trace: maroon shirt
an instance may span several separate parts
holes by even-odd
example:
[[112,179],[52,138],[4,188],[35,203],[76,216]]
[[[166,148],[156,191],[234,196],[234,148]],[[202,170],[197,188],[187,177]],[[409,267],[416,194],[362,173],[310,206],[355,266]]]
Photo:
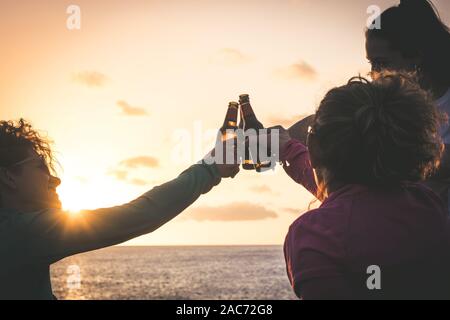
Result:
[[[446,233],[446,210],[444,204],[434,192],[421,184],[405,182],[388,190],[377,189],[362,185],[347,185],[332,193],[319,208],[305,213],[290,226],[285,242],[284,248],[288,277],[297,295],[304,299],[327,298],[369,299],[374,298],[449,298],[450,278],[449,248]],[[292,139],[282,151],[281,160],[290,164],[284,168],[292,178],[315,194],[316,188],[306,147]],[[367,281],[372,274],[367,272],[367,268],[373,265],[380,267],[381,290],[368,290]]]

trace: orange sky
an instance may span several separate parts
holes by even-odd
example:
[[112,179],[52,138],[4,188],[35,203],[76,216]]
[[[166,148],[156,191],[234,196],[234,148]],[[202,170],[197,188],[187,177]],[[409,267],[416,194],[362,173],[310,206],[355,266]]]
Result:
[[[374,3],[384,9],[398,1],[347,0],[343,1],[320,0],[249,0],[237,1],[201,0],[145,1],[141,0],[101,1],[2,0],[0,15],[0,53],[0,119],[26,118],[38,128],[46,131],[55,142],[54,146],[63,168],[60,196],[66,209],[94,208],[114,205],[129,201],[156,185],[173,178],[212,147],[211,133],[221,125],[228,102],[235,99],[242,93],[249,93],[258,116],[265,125],[291,124],[302,115],[312,113],[326,91],[333,86],[342,84],[351,76],[368,71],[364,48],[364,28],[368,16],[366,8]],[[129,244],[187,245],[196,244],[281,244],[290,224],[308,205],[312,198],[304,189],[292,182],[282,171],[261,175],[244,171],[234,180],[226,181],[203,197],[182,215],[152,234],[133,240]],[[81,7],[81,30],[69,31],[66,27],[66,9],[71,3]],[[450,23],[450,1],[434,1],[445,22]],[[190,138],[186,156],[183,160],[176,157],[182,133]],[[227,212],[241,212],[228,216]]]

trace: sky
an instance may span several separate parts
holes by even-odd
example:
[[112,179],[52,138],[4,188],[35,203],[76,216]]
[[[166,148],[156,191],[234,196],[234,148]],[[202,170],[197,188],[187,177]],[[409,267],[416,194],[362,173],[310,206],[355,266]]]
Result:
[[[388,0],[228,0],[72,0],[2,0],[0,14],[0,120],[25,118],[54,141],[53,147],[61,166],[59,173],[62,183],[58,190],[64,209],[73,211],[118,205],[132,200],[153,187],[172,179],[201,158],[213,147],[215,132],[222,124],[229,101],[237,100],[240,94],[248,93],[259,120],[266,126],[281,124],[287,127],[314,111],[327,91],[358,74],[366,75],[369,69],[364,50],[364,31],[369,15],[366,8],[375,4],[383,10],[399,2]],[[236,178],[225,180],[176,218],[151,234],[128,241],[126,245],[255,245],[282,244],[290,224],[305,211],[314,199],[305,189],[291,180],[279,166],[274,172],[259,174],[242,170]],[[66,10],[71,4],[80,7],[80,29],[69,29],[66,22],[72,16]],[[443,20],[450,25],[450,0],[433,0]]]

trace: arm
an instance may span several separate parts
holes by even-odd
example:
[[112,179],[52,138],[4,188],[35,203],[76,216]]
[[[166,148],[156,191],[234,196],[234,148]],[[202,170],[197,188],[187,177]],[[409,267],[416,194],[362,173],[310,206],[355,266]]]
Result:
[[18,228],[12,228],[11,232],[21,232],[22,243],[23,248],[35,261],[44,260],[51,263],[68,256],[117,244],[147,233],[152,232],[176,216],[195,201],[200,195],[205,193],[220,182],[221,178],[216,165],[208,165],[198,164],[190,167],[175,179],[160,186],[156,187],[129,203],[120,206],[80,212],[74,215],[58,210],[48,210],[35,213],[22,214],[17,219]]
[[299,299],[310,300],[322,300],[349,299],[351,296],[351,289],[343,275],[336,269],[338,269],[330,258],[326,255],[318,251],[312,249],[298,250],[298,247],[294,246],[290,243],[286,242],[284,248],[285,257],[288,277],[292,287],[296,295]]
[[301,299],[308,300],[354,300],[351,289],[347,284],[346,280],[342,277],[318,278],[313,279],[304,282],[301,286]]
[[288,129],[289,136],[299,141],[304,145],[308,144],[306,143],[308,132],[308,127],[312,125],[314,121],[315,117],[315,115],[311,115],[309,116],[304,118],[293,125]]
[[342,219],[342,215],[338,214],[334,211],[320,209],[316,209],[308,212],[296,220],[290,227],[284,243],[284,254],[286,265],[286,269],[289,280],[296,295],[302,299],[344,299],[351,296],[351,289],[348,282],[345,278],[342,266],[346,264],[346,250],[343,243],[345,223]]
[[[308,280],[295,282],[291,282],[295,293],[298,298],[304,300],[349,300],[354,299],[351,288],[350,288],[346,279],[342,276],[321,277],[313,278]],[[318,253],[310,251],[309,253],[305,252],[302,257],[306,260],[315,260],[319,261],[322,260],[326,261],[326,257],[322,256]]]
[[310,162],[309,153],[306,147],[300,142],[294,139],[291,139],[282,147],[280,155],[280,161],[282,161],[285,172],[296,182],[302,185],[315,196],[317,193],[317,187],[314,176],[313,170]]

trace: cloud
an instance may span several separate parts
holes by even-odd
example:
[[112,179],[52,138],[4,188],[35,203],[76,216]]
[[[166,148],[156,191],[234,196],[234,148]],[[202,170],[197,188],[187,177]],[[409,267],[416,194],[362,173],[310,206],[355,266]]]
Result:
[[124,170],[117,169],[113,169],[109,171],[108,170],[108,175],[114,176],[116,179],[124,181],[127,181],[128,176],[128,172]]
[[238,50],[230,48],[223,48],[215,53],[211,58],[211,62],[218,64],[222,64],[228,66],[243,64],[248,63],[252,59]]
[[80,72],[73,75],[72,79],[76,82],[83,84],[89,87],[102,87],[108,81],[108,77],[105,75],[99,72],[91,71],[86,71],[84,72]]
[[275,74],[281,77],[288,79],[298,79],[311,81],[316,79],[317,75],[317,71],[310,65],[304,61],[299,61],[301,62],[282,68],[275,71]]
[[318,203],[314,205],[316,206],[311,205],[311,208],[292,208],[286,207],[282,209],[284,211],[288,213],[290,213],[297,216],[300,216],[307,212],[311,209],[313,209],[316,207],[320,206],[320,203]]
[[129,178],[129,174],[130,173],[125,170],[117,169],[113,169],[107,172],[107,174],[116,178],[116,179],[126,183],[131,184],[138,186],[142,186],[150,184],[148,182],[142,179],[136,178]]
[[149,184],[144,180],[136,178],[129,180],[130,183],[136,185],[140,186],[147,185]]
[[303,212],[303,211],[297,208],[283,208],[283,211],[293,214],[296,214],[297,215]]
[[309,114],[301,114],[299,115],[284,117],[278,115],[274,115],[270,117],[269,116],[268,122],[270,126],[275,125],[280,125],[287,129],[299,121],[311,115]]
[[121,109],[122,113],[122,114],[130,116],[144,116],[148,115],[148,112],[144,109],[142,108],[129,105],[128,103],[122,100],[118,100],[116,104]]
[[[107,174],[116,178],[116,179],[126,183],[134,185],[139,186],[149,185],[149,182],[140,178],[131,177],[133,169],[143,168],[154,168],[159,166],[159,162],[156,158],[148,156],[138,156],[121,161],[116,168],[110,169]],[[156,181],[152,181],[153,184],[157,183]]]
[[257,186],[254,186],[249,189],[252,191],[258,193],[273,193],[273,192],[270,187],[269,187],[265,185],[261,185]]
[[148,156],[140,156],[138,157],[130,158],[122,161],[121,160],[120,165],[130,168],[146,167],[150,168],[154,168],[159,166],[159,162],[156,158]]
[[199,221],[249,221],[262,220],[272,218],[276,218],[277,214],[273,211],[267,209],[262,206],[249,203],[241,203],[239,202],[217,207],[201,207],[189,209],[189,212],[183,217]]

